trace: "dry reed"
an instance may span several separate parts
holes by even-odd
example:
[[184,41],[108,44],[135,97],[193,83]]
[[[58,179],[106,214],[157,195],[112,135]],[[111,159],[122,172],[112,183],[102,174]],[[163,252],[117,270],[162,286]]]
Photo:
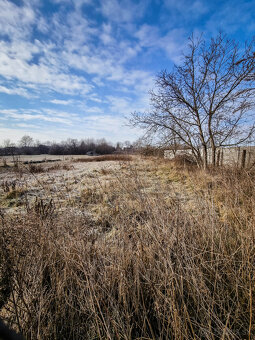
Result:
[[[163,189],[156,192],[150,192],[143,172],[130,164],[121,177],[116,176],[108,186],[98,185],[97,193],[86,193],[84,204],[84,214],[77,215],[66,212],[58,212],[42,217],[35,208],[23,216],[1,215],[1,238],[0,295],[3,300],[1,314],[10,325],[18,330],[28,339],[201,339],[220,340],[255,339],[255,242],[254,227],[255,217],[254,174],[237,172],[207,173],[179,169],[186,177],[185,185],[193,190],[192,206],[188,208],[179,199],[167,199]],[[94,218],[85,212],[90,208],[96,214]]]

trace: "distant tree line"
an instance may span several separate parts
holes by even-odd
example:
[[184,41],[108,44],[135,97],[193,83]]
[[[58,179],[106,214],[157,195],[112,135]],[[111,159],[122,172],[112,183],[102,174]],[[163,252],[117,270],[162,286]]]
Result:
[[3,144],[0,148],[0,155],[17,155],[21,154],[28,155],[47,154],[56,155],[83,155],[87,154],[92,155],[99,155],[110,154],[116,152],[120,152],[132,150],[132,146],[129,141],[123,143],[119,142],[114,145],[104,139],[100,139],[96,140],[92,139],[85,139],[79,140],[70,138],[65,141],[59,142],[49,142],[41,143],[40,141],[36,141],[31,137],[25,134],[17,144],[11,142],[9,139],[5,140]]

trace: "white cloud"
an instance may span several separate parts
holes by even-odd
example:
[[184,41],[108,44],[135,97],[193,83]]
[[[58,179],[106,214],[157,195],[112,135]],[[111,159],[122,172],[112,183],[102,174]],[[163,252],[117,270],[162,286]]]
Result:
[[17,123],[16,126],[20,128],[24,128],[35,129],[41,128],[40,127],[39,125],[31,124],[21,123]]
[[30,31],[30,26],[34,23],[36,18],[34,10],[28,5],[22,6],[17,6],[11,2],[6,0],[0,0],[0,30],[1,34],[5,34],[12,37],[13,39],[17,39],[29,35]]
[[238,31],[238,32],[242,34],[249,33],[250,25],[254,23],[255,10],[254,1],[250,0],[244,2],[240,4],[240,2],[236,0],[230,1],[224,1],[221,6],[220,6],[212,12],[212,14],[206,23],[205,30],[210,34],[217,34],[219,30],[222,30],[223,32],[231,35]]
[[170,59],[175,63],[179,63],[182,55],[182,51],[184,50],[186,41],[186,35],[184,29],[174,29],[169,31],[164,35],[162,35],[158,27],[145,24],[143,24],[135,34],[139,41],[142,47],[154,49],[159,49],[163,50]]
[[[25,87],[32,86],[35,90],[42,91],[55,91],[68,94],[78,93],[85,94],[89,92],[93,86],[89,84],[84,77],[70,73],[67,67],[63,64],[56,44],[50,43],[45,44],[37,40],[31,42],[32,34],[32,27],[36,25],[42,31],[46,32],[49,29],[47,21],[39,15],[34,2],[32,9],[28,0],[24,6],[17,6],[8,1],[4,0],[0,2],[0,25],[1,33],[9,37],[6,41],[2,40],[0,43],[0,75],[6,79],[18,81],[22,82]],[[80,30],[75,29],[73,33],[80,37],[82,30],[86,27],[83,25]],[[24,95],[23,91],[16,94]]]
[[136,1],[136,3],[133,2],[129,0],[120,0],[122,1],[114,0],[102,0],[101,7],[102,14],[110,20],[110,21],[122,23],[128,23],[134,21],[134,20],[143,16],[146,8],[148,5],[148,1],[144,0],[145,1]]
[[127,126],[127,122],[125,118],[120,116],[104,115],[95,115],[93,116],[89,116],[84,119],[84,127],[92,132],[92,136],[97,134],[97,137],[110,137],[112,142],[123,141],[129,139],[133,140],[138,138],[139,134],[141,135],[141,129],[134,129]]
[[102,33],[100,34],[100,38],[104,44],[105,45],[109,45],[115,43],[116,43],[116,41],[112,35],[112,26],[109,24],[105,24],[105,22],[102,26]]
[[61,100],[53,99],[55,100],[52,100],[49,102],[57,105],[69,105],[73,104],[73,100]]
[[29,61],[31,59],[32,51],[28,48],[26,53],[19,52],[15,55],[12,54],[12,50],[17,51],[20,49],[20,45],[15,43],[11,44],[11,48],[7,48],[9,44],[3,43],[1,44],[0,59],[0,75],[8,79],[15,79],[26,84],[33,84],[39,86],[45,86],[50,90],[70,94],[79,93],[83,94],[87,93],[91,90],[92,86],[88,84],[84,78],[76,75],[65,73],[46,65],[42,63],[38,64],[30,64]]
[[45,18],[41,17],[40,17],[37,22],[37,27],[39,31],[45,34],[49,32],[49,27],[47,22]]
[[190,0],[177,0],[179,1],[171,0],[164,0],[164,5],[171,11],[176,10],[181,14],[183,18],[188,17],[192,19],[201,15],[207,12],[208,10],[208,6],[209,2],[202,0],[188,1]]
[[8,118],[9,120],[11,119],[19,121],[18,123],[22,122],[23,121],[33,121],[35,120],[43,122],[56,123],[60,123],[66,125],[72,125],[73,117],[71,118],[72,114],[67,113],[69,114],[64,115],[57,111],[50,110],[44,109],[46,110],[33,110],[19,109],[21,110],[13,109],[7,109],[3,110],[0,110],[0,115],[2,114],[3,116]]
[[20,88],[19,87],[15,88],[10,88],[3,86],[0,85],[0,92],[3,93],[11,95],[17,95],[22,96],[27,98],[31,98],[32,97],[31,94],[28,93],[26,89]]
[[[91,80],[87,80],[84,73],[78,75],[72,69],[85,71],[88,75],[95,75],[94,83],[99,86],[104,86],[108,80],[118,82],[125,86],[135,86],[144,82],[145,77],[150,78],[148,72],[132,70],[127,69],[124,64],[139,53],[141,49],[139,45],[126,40],[115,39],[113,29],[110,23],[95,27],[91,22],[82,15],[79,6],[92,1],[81,1],[75,3],[75,10],[69,13],[64,22],[62,16],[62,12],[54,14],[52,18],[47,19],[41,16],[36,6],[33,11],[30,5],[32,1],[28,1],[26,6],[19,7],[6,1],[2,2],[2,8],[7,10],[6,25],[12,29],[7,30],[10,40],[0,42],[0,75],[6,79],[20,82],[20,86],[23,90],[16,90],[16,94],[27,96],[26,88],[39,93],[50,91],[55,91],[60,93],[72,95],[77,94],[81,95],[92,94],[94,87]],[[132,16],[142,15],[147,3],[140,2],[135,5],[129,0],[124,0],[123,4],[116,1],[103,1],[101,9],[105,16],[109,16],[116,6],[123,21],[132,20]],[[31,41],[33,24],[42,32],[51,32],[52,42]],[[102,48],[101,44],[95,45],[94,39],[99,37],[106,48]],[[23,21],[17,19],[23,15]],[[17,34],[13,34],[13,30],[17,30]],[[11,89],[8,94],[15,93]],[[12,18],[9,13],[14,13]],[[24,32],[23,27],[28,27]],[[15,23],[13,18],[17,18]]]

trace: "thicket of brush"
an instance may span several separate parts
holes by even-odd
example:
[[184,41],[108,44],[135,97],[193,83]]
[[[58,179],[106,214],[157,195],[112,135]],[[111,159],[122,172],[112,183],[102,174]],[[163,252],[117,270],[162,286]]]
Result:
[[[254,174],[231,170],[206,174],[202,172],[171,168],[166,164],[166,171],[182,174],[186,187],[195,194],[192,204],[187,208],[177,199],[167,198],[160,188],[154,192],[149,191],[143,175],[139,170],[131,166],[121,178],[117,178],[108,186],[99,186],[97,194],[90,200],[87,196],[83,199],[84,215],[61,213],[51,208],[49,214],[44,214],[44,209],[30,209],[26,215],[13,218],[6,215],[1,217],[1,256],[0,273],[1,316],[28,339],[228,339],[255,339],[255,217]],[[85,210],[92,208],[97,211],[98,220],[91,219]]]

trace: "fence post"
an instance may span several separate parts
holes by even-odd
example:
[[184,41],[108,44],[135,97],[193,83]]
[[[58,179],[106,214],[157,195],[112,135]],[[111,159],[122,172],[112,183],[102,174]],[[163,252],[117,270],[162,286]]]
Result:
[[242,168],[246,167],[245,166],[246,156],[246,150],[243,150],[242,152],[241,167]]
[[247,151],[248,153],[248,155],[246,165],[248,168],[250,166],[251,160],[252,154],[251,156],[252,153],[250,147],[249,147]]
[[224,156],[223,152],[223,148],[221,151],[221,156],[220,165],[223,166],[223,154]]
[[219,166],[220,162],[220,158],[221,150],[218,150],[217,155],[217,163],[216,161],[217,168]]

